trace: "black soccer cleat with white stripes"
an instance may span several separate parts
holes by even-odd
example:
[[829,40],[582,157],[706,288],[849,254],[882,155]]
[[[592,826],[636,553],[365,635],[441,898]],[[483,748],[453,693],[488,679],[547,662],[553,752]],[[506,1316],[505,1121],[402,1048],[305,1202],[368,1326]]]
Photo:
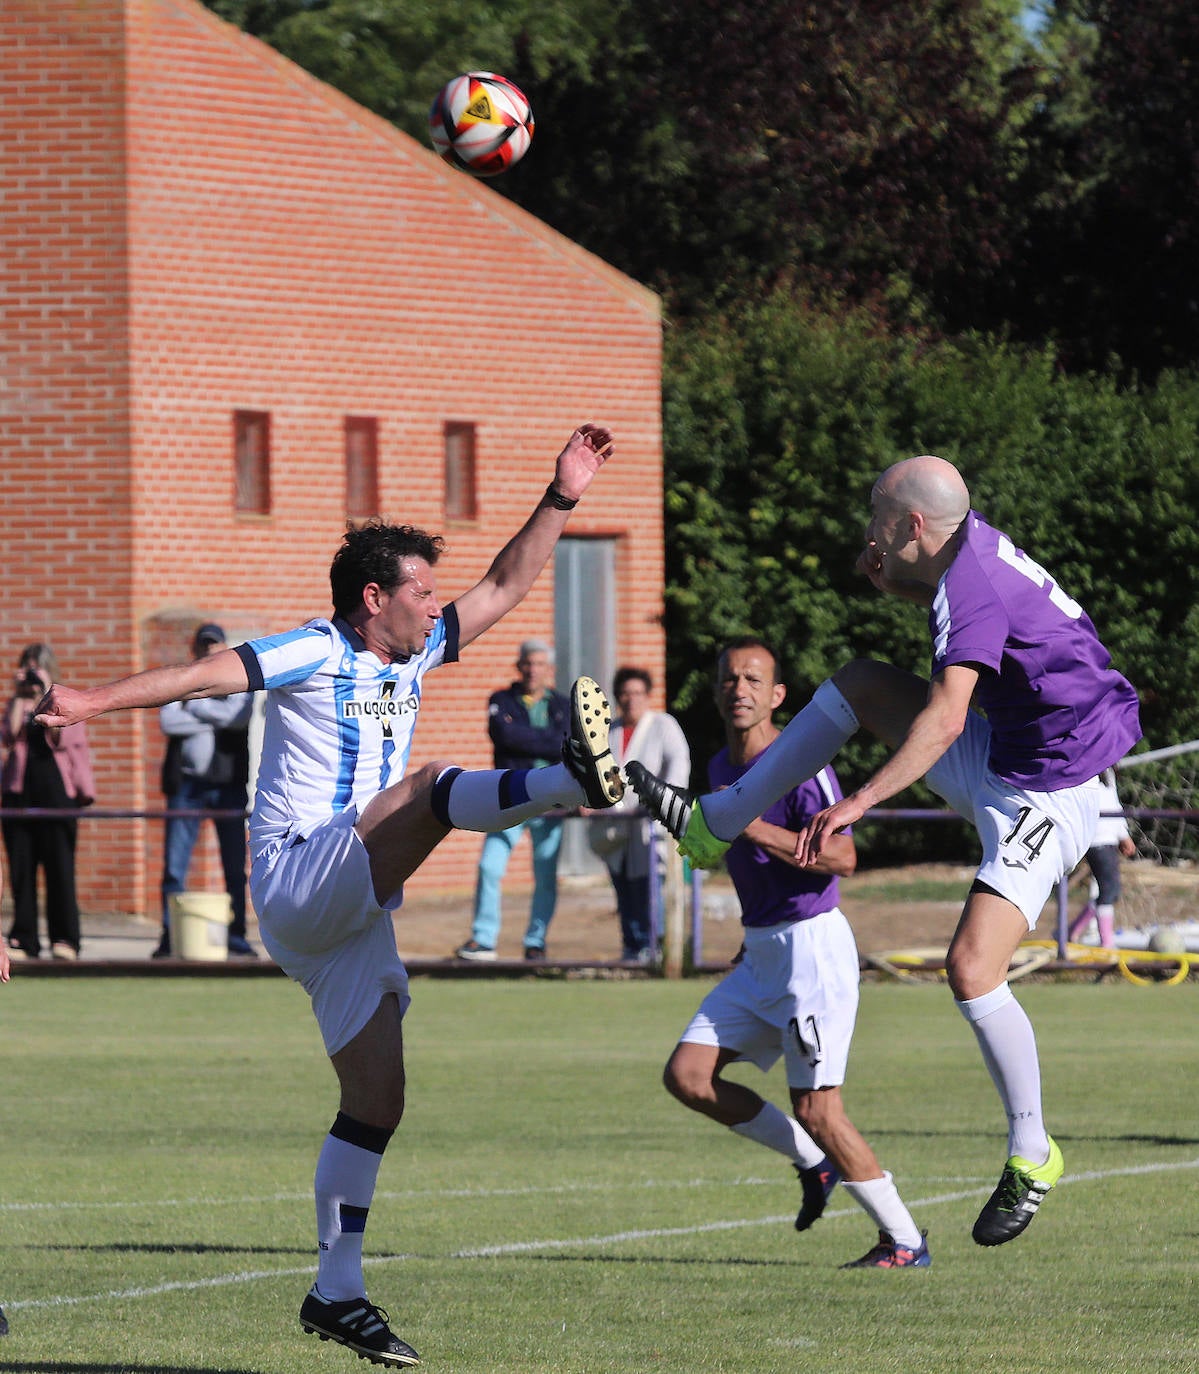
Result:
[[651,773],[638,761],[632,761],[625,767],[628,779],[642,804],[679,842],[683,839],[695,808],[697,793],[668,782]]
[[345,1346],[362,1358],[376,1364],[404,1368],[419,1365],[420,1360],[416,1350],[390,1332],[387,1312],[371,1303],[364,1297],[341,1301],[326,1301],[314,1288],[306,1295],[298,1317],[305,1332],[317,1335],[322,1341],[332,1340]]

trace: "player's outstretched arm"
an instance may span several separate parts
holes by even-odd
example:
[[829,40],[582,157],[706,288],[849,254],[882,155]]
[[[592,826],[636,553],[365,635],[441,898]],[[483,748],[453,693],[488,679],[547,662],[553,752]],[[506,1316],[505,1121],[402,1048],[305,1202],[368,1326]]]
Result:
[[554,479],[521,530],[502,549],[481,581],[455,600],[461,645],[466,645],[486,631],[522,600],[547,562],[567,524],[571,507],[583,496],[614,450],[612,434],[603,426],[584,423],[572,435],[556,461]]
[[117,710],[156,707],[187,697],[208,697],[248,691],[249,683],[245,668],[237,654],[230,649],[193,662],[148,670],[109,684],[86,689],[76,689],[60,684],[53,685],[35,710],[34,719],[46,728],[59,728]]

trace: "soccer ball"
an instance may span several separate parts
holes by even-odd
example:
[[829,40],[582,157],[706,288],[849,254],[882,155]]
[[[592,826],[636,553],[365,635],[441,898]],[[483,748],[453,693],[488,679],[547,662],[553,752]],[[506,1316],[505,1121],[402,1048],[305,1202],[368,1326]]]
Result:
[[535,129],[530,103],[519,88],[505,77],[488,72],[470,72],[453,78],[439,92],[432,105],[429,118],[431,139],[435,149],[444,160],[477,176],[488,177],[505,171],[522,158],[529,147]]

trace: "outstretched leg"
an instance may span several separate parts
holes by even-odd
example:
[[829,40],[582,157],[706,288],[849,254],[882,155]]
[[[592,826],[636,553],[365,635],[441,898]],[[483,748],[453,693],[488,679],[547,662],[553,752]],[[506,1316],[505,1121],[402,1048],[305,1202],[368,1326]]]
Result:
[[724,790],[698,797],[662,781],[634,762],[625,771],[641,802],[674,834],[683,853],[700,867],[709,867],[720,860],[730,841],[788,791],[818,773],[861,726],[890,745],[898,745],[927,700],[928,681],[890,665],[870,660],[854,660],[817,688],[812,698],[737,782]]

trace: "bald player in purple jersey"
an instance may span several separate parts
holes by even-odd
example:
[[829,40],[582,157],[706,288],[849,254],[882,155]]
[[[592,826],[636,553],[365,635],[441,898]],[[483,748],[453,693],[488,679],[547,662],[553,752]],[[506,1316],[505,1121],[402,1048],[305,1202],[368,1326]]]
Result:
[[796,859],[814,864],[830,838],[920,778],[975,825],[984,853],[947,955],[947,976],[959,1009],[971,1025],[1008,1117],[1008,1156],[999,1183],[975,1222],[972,1235],[979,1245],[999,1245],[1022,1233],[1063,1171],[1062,1155],[1043,1124],[1038,1052],[1032,1026],[1006,982],[1011,956],[1033,928],[1057,881],[1083,858],[1097,824],[1102,798],[1098,777],[1140,739],[1137,693],[1115,669],[1089,618],[1048,573],[971,509],[968,488],[955,466],[927,454],[894,464],[879,477],[872,491],[872,514],[858,566],[878,590],[927,606],[933,646],[930,680],[873,660],[853,660],[832,675],[737,784],[702,797],[671,787],[633,764],[625,772],[644,805],[679,839],[682,853],[704,868],[718,862],[733,838],[783,794],[827,764],[860,727],[890,746],[890,757],[859,789],[810,818],[796,842]]

